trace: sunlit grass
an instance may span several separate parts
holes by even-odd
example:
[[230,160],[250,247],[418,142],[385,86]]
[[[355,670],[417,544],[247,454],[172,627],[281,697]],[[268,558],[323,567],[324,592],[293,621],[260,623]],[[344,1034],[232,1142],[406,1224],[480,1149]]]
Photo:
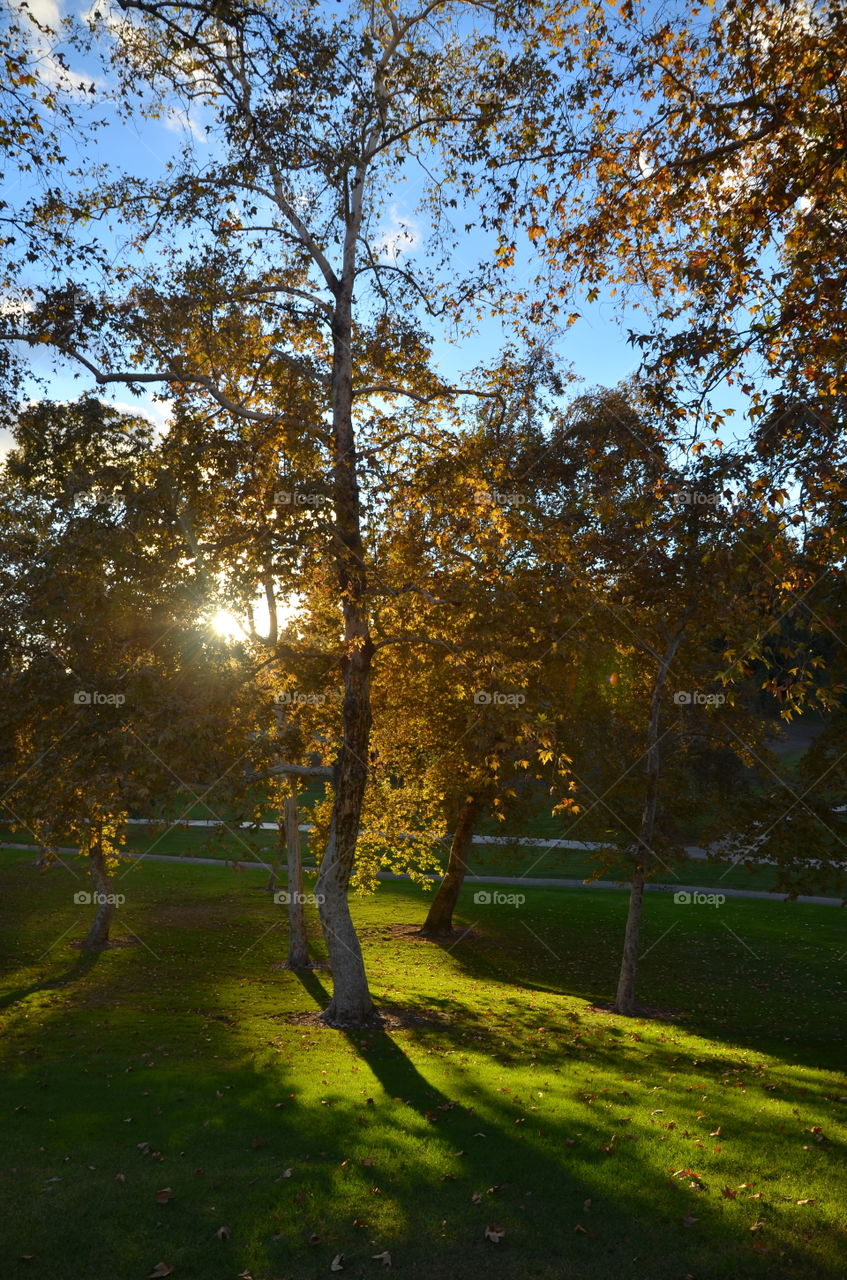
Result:
[[[38,877],[19,855],[6,854],[4,1026],[4,1179],[9,1259],[48,1280],[73,1274],[147,1276],[164,1260],[178,1277],[229,1280],[248,1270],[255,1280],[324,1276],[339,1253],[347,1276],[380,1275],[379,1253],[390,1251],[396,1276],[654,1277],[841,1276],[847,1269],[839,1177],[847,1086],[838,1072],[845,973],[843,923],[838,910],[738,901],[716,909],[677,908],[664,898],[647,902],[641,994],[665,1012],[661,1021],[619,1019],[597,1005],[611,995],[625,903],[622,893],[530,890],[522,907],[477,906],[468,892],[461,913],[474,932],[450,951],[397,933],[422,919],[424,896],[408,885],[389,885],[354,903],[375,996],[430,1020],[393,1031],[346,1035],[289,1020],[322,1005],[328,976],[320,970],[301,978],[274,967],[286,954],[282,914],[260,890],[261,874],[147,864],[125,876],[117,934],[144,940],[85,963],[67,944],[87,923],[67,871]],[[488,1225],[506,1230],[499,1244],[484,1237]]]

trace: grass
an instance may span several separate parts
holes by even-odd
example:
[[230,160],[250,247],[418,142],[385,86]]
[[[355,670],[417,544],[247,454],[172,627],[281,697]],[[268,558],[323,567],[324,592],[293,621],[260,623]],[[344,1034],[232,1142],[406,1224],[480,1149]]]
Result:
[[[472,876],[514,876],[532,879],[545,878],[588,879],[594,877],[614,881],[627,879],[627,868],[622,863],[605,866],[589,851],[520,846],[514,845],[474,845],[470,862]],[[134,826],[129,828],[126,848],[128,852],[187,857],[211,857],[248,864],[257,861],[272,863],[277,855],[277,837],[274,831],[240,831],[236,833],[222,833],[202,829],[181,827],[154,829]],[[725,862],[690,859],[656,868],[656,883],[687,885],[719,890],[729,888],[771,892],[776,884],[777,869],[766,864],[737,867]],[[0,840],[22,844],[31,842],[31,837],[0,827]],[[838,896],[837,888],[823,880],[815,893]],[[305,860],[311,859],[308,836],[304,835],[303,844]]]
[[[3,901],[3,1181],[7,1272],[50,1280],[87,1276],[145,1277],[165,1261],[177,1280],[304,1280],[327,1275],[338,1254],[348,1277],[383,1275],[386,1249],[396,1276],[425,1280],[469,1277],[608,1280],[839,1277],[847,1273],[847,1237],[839,1182],[846,1131],[840,1036],[845,977],[844,919],[834,908],[731,899],[721,908],[678,907],[661,895],[645,904],[641,999],[665,1011],[659,1020],[617,1018],[600,1007],[613,990],[626,898],[622,892],[526,888],[523,906],[477,906],[467,889],[461,913],[474,932],[449,949],[401,933],[422,919],[426,896],[408,883],[391,883],[353,905],[376,998],[429,1019],[405,1029],[346,1034],[291,1021],[326,1002],[327,974],[318,971],[299,977],[275,967],[284,957],[286,931],[256,872],[145,863],[124,874],[117,933],[140,941],[87,959],[68,946],[85,929],[87,910],[72,903],[78,884],[65,870],[38,877],[20,852],[0,854],[6,890]],[[506,1231],[497,1244],[484,1236],[487,1226]]]

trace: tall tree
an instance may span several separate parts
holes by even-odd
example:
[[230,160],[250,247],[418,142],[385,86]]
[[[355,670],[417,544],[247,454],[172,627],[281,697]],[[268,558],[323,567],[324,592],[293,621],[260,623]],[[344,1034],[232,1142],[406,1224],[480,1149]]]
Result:
[[[212,146],[201,155],[190,147],[166,178],[151,184],[133,176],[50,207],[52,216],[66,219],[81,210],[137,222],[132,244],[145,250],[141,263],[127,251],[97,288],[95,312],[84,302],[56,326],[57,290],[14,333],[35,342],[48,338],[103,383],[155,384],[177,394],[200,394],[234,421],[296,424],[279,411],[268,373],[286,366],[321,408],[313,430],[325,450],[331,515],[323,534],[334,565],[336,602],[343,617],[343,738],[336,762],[334,810],[320,872],[321,920],[332,962],[334,993],[326,1018],[342,1024],[366,1021],[373,1008],[347,900],[367,773],[373,645],[361,495],[362,465],[369,425],[380,426],[380,405],[402,398],[443,402],[456,390],[420,368],[421,337],[401,315],[454,316],[501,291],[497,272],[474,268],[457,281],[451,258],[453,235],[438,156],[474,123],[495,132],[505,111],[531,111],[547,73],[509,6],[439,1],[422,5],[354,5],[336,18],[319,5],[196,4],[190,10],[166,0],[123,0],[121,16],[99,25],[121,75],[123,110],[160,112],[163,100],[187,103],[195,129],[205,128]],[[415,233],[392,222],[391,206],[404,176],[434,174],[425,206],[438,256],[425,263],[401,256],[403,238]],[[253,331],[236,373],[219,363],[217,334],[236,316]],[[371,345],[380,376],[363,378],[360,352]],[[479,88],[496,83],[502,104],[480,103]]]

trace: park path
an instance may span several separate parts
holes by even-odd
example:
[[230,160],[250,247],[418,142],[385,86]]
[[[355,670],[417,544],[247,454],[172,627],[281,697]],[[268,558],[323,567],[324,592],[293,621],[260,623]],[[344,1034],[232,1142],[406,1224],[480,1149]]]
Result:
[[[621,890],[627,886],[619,882],[604,880],[590,881],[566,878],[499,876],[484,873],[473,874],[465,878],[468,885],[499,885],[515,887],[591,888]],[[681,893],[710,895],[721,894],[725,898],[742,898],[775,901],[789,901],[788,895],[726,887],[681,884],[649,883],[644,888],[650,892]],[[271,865],[260,861],[235,861],[219,858],[147,854],[120,854],[127,861],[149,861],[210,866],[232,866],[238,870],[272,870]],[[799,894],[795,901],[801,904],[842,906],[841,898]],[[378,872],[377,879],[389,881],[411,881],[408,875],[385,872]],[[39,853],[36,846],[0,841],[0,848],[16,849]],[[55,851],[61,854],[78,854],[78,849],[74,847],[60,847]],[[424,877],[435,882],[442,878],[433,872]],[[317,868],[304,865],[304,871],[316,872]],[[528,840],[524,843],[539,845],[541,841]],[[558,846],[562,842],[549,842]]]

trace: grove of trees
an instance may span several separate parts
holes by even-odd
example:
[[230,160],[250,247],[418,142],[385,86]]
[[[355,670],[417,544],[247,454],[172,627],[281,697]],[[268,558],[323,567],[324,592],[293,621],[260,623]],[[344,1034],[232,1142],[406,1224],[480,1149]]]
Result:
[[[631,895],[615,1010],[635,1013],[642,898],[648,881],[682,859],[692,813],[710,811],[709,839],[744,856],[771,858],[788,893],[845,877],[842,815],[845,390],[845,15],[841,4],[677,3],[666,9],[442,0],[287,4],[279,0],[120,0],[50,32],[22,6],[4,15],[0,135],[10,187],[0,209],[2,411],[11,439],[0,496],[0,771],[5,819],[50,851],[70,839],[87,857],[103,900],[128,820],[178,793],[253,821],[275,806],[297,877],[297,787],[323,788],[313,809],[317,904],[333,978],[330,1025],[364,1025],[375,1013],[348,897],[387,867],[426,883],[450,838],[447,866],[422,929],[429,937],[449,937],[479,824],[555,814],[568,835],[611,830],[606,857],[624,858]],[[637,372],[614,387],[587,387],[568,363],[568,329],[598,300],[628,303]],[[802,792],[780,810],[774,726],[812,708],[826,719]],[[182,126],[182,143],[155,167],[120,141],[164,119]],[[167,430],[108,400],[112,393],[160,398]],[[292,967],[308,964],[302,913],[291,909]],[[215,637],[207,620],[220,609],[242,622],[240,639]],[[105,944],[111,911],[99,910],[86,945]]]

